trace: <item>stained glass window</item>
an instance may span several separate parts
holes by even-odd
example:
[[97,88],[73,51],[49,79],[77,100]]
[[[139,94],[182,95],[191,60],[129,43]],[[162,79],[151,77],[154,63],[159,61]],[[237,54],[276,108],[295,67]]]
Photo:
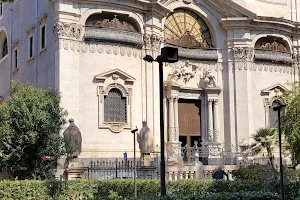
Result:
[[107,93],[109,94],[104,97],[104,121],[107,122],[127,122],[127,118],[126,116],[127,112],[126,105],[126,97],[123,97],[121,91],[117,89],[113,88]]
[[205,23],[198,15],[191,11],[183,9],[178,9],[168,17],[165,22],[165,41],[170,44],[178,46],[196,48],[209,48],[212,46],[211,41],[211,37],[209,29]]

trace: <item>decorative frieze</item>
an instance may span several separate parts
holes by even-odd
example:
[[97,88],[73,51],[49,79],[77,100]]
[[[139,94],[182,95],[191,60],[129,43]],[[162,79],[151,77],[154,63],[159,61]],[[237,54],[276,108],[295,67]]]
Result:
[[68,23],[64,22],[56,21],[53,27],[53,32],[56,38],[63,38],[75,40],[81,40],[83,35],[84,30],[82,25],[77,24],[73,23]]
[[56,42],[56,49],[60,49],[69,50],[86,53],[89,52],[93,53],[97,53],[104,54],[102,53],[111,54],[125,56],[137,58],[141,58],[141,49],[136,48],[129,46],[123,46],[118,44],[102,43],[89,43],[70,40],[62,39]]
[[235,61],[252,61],[253,55],[253,49],[249,47],[235,47],[231,50],[233,50],[233,53]]
[[200,90],[198,93],[192,92],[189,91],[189,92],[180,91],[178,95],[179,98],[186,99],[200,99],[201,95],[201,94]]
[[[192,78],[194,78],[198,71],[203,71],[202,79],[205,79],[206,83],[207,86],[210,87],[210,85],[216,85],[215,76],[211,73],[214,71],[222,70],[222,66],[217,63],[209,63],[191,62],[188,60],[183,61],[181,60],[176,63],[167,63],[166,66],[172,68],[172,72],[168,75],[168,80],[173,82],[174,84],[178,84],[178,82],[183,81],[181,82],[185,83],[189,82]],[[209,72],[209,74],[206,73]],[[200,81],[203,82],[202,80]]]
[[[275,63],[264,62],[250,63],[245,63],[239,62],[241,63],[236,63],[230,67],[229,68],[231,71],[231,68],[237,70],[241,70],[260,71],[276,73],[279,73],[294,74],[293,68],[292,66]],[[296,70],[297,72],[297,69]]]
[[[184,62],[182,61],[180,61],[174,65],[172,72],[168,76],[168,80],[172,80],[176,83],[178,83],[178,82],[181,78],[183,82],[186,83],[191,79],[194,78],[195,75],[197,71],[197,66],[191,63],[188,60]],[[187,71],[187,68],[191,68],[191,71]]]

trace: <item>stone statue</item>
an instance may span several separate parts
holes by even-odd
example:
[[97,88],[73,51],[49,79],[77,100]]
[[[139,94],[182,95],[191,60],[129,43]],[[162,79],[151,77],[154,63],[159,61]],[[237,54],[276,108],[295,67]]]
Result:
[[142,157],[144,156],[142,155],[148,154],[148,155],[152,152],[153,152],[154,147],[153,142],[153,136],[152,131],[148,128],[147,123],[146,121],[143,121],[143,125],[142,129],[141,129],[139,134],[137,134],[137,138],[139,145],[140,152]]
[[81,132],[80,132],[78,127],[74,124],[74,119],[70,119],[69,121],[70,123],[69,127],[65,130],[63,134],[65,143],[66,143],[67,150],[70,155],[70,157],[68,158],[72,159],[77,158],[81,152],[82,140]]

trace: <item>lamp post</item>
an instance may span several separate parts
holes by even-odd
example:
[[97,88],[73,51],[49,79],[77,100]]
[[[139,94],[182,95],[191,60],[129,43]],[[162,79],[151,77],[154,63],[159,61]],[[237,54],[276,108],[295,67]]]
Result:
[[278,112],[278,125],[279,141],[279,145],[280,163],[280,184],[281,196],[281,200],[284,200],[284,190],[283,173],[282,156],[282,149],[281,132],[281,121],[280,116],[281,118],[281,113],[280,113],[282,108],[286,107],[285,103],[284,105],[280,100],[276,100],[274,101],[275,107],[274,105],[273,110]]
[[159,82],[160,94],[159,98],[160,110],[160,139],[161,147],[160,154],[161,158],[160,165],[160,178],[161,196],[165,196],[166,194],[166,190],[165,169],[165,154],[164,149],[165,151],[164,136],[164,124],[163,103],[164,90],[163,77],[163,62],[172,63],[174,63],[178,61],[178,49],[176,48],[169,47],[165,47],[161,49],[161,55],[160,55],[154,60],[152,56],[148,55],[146,55],[143,59],[146,61],[151,63],[151,62],[155,61],[159,63]]
[[136,178],[136,133],[138,130],[136,126],[136,129],[131,130],[131,133],[133,133],[134,139],[134,178],[133,176],[134,184],[134,195],[136,200],[137,198],[137,193]]

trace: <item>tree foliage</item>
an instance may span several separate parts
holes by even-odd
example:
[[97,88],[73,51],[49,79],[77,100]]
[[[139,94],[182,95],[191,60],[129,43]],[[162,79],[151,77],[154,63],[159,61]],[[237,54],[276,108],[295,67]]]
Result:
[[277,129],[267,128],[259,128],[253,136],[254,142],[251,144],[250,149],[253,155],[256,155],[260,153],[264,148],[267,152],[268,157],[273,168],[273,149],[277,144],[278,146],[278,138]]
[[[43,90],[30,85],[23,85],[20,83],[12,83],[12,95],[0,108],[0,166],[6,168],[13,177],[26,178],[46,178],[47,175],[51,175],[56,165],[56,160],[65,153],[63,140],[59,134],[61,127],[65,121],[66,111],[59,107],[60,101],[60,95],[54,92],[47,90]],[[50,156],[54,158],[49,161],[45,161],[41,158],[44,156]]]
[[299,82],[298,82],[293,85],[292,84],[292,89],[286,92],[285,93],[283,97],[285,101],[286,105],[285,113],[282,117],[282,130],[285,135],[285,139],[287,144],[287,147],[291,152],[296,160],[300,161],[300,86]]

